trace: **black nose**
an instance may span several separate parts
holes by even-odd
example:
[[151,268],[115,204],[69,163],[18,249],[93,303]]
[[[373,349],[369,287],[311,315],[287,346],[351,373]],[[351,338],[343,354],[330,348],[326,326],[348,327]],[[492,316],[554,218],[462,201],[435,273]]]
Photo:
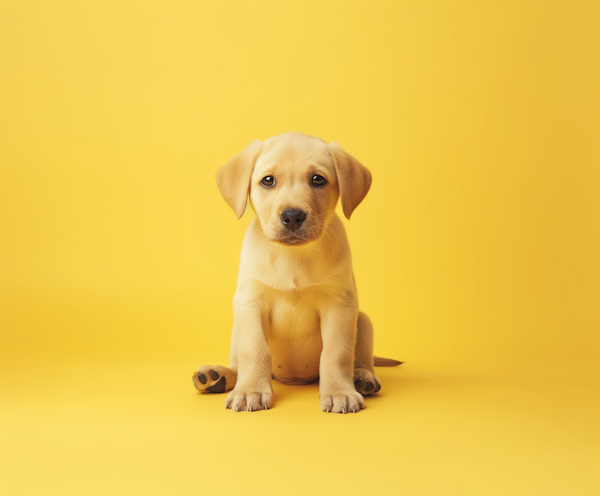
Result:
[[298,229],[306,218],[306,213],[301,210],[295,209],[289,209],[284,211],[281,215],[281,221],[288,230],[294,231]]

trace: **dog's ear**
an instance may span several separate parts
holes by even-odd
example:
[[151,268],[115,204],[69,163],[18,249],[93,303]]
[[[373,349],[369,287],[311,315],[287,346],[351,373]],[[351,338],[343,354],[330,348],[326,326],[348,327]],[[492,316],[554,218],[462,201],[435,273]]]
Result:
[[338,182],[342,207],[345,216],[349,219],[353,211],[362,201],[370,189],[372,178],[369,170],[365,167],[357,160],[341,148],[336,142],[329,143],[329,149],[333,160]]
[[246,208],[252,172],[256,161],[262,150],[262,141],[256,140],[232,158],[217,171],[216,178],[217,184],[222,195],[227,202],[232,208],[236,214],[238,219],[242,216]]

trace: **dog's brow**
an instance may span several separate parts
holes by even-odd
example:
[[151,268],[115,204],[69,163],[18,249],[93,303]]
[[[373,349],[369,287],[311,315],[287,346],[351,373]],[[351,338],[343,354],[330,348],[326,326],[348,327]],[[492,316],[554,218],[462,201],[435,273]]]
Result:
[[261,164],[254,170],[262,175],[269,174],[274,175],[277,171],[277,165],[275,164]]
[[323,164],[313,164],[309,169],[310,176],[311,175],[315,175],[313,174],[321,175],[327,178],[331,178],[335,173],[334,171],[327,167],[322,165]]

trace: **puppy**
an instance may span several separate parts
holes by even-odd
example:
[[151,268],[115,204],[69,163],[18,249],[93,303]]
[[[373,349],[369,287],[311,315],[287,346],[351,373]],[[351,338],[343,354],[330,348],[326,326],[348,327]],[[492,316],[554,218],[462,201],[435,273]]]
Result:
[[339,198],[347,219],[365,197],[371,185],[371,174],[366,168],[336,144],[295,132],[290,132],[261,141],[255,141],[220,168],[215,177],[221,193],[240,219],[245,210],[249,193],[250,203],[256,214],[243,240],[238,283],[233,302],[234,322],[231,343],[230,367],[203,365],[192,376],[197,390],[218,393],[230,391],[224,406],[235,411],[253,411],[270,408],[273,403],[272,377],[285,384],[320,383],[320,406],[323,411],[340,413],[357,412],[364,408],[363,396],[377,393],[381,387],[379,378],[374,374],[374,365],[394,366],[402,362],[373,356],[373,327],[367,315],[359,311],[349,245],[342,222],[334,211]]

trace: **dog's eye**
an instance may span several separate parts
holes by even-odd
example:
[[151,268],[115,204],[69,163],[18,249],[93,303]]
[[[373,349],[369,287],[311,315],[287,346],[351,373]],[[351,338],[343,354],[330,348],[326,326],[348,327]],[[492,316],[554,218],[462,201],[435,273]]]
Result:
[[275,185],[275,179],[271,176],[267,176],[263,178],[261,182],[264,186],[271,187]]
[[312,184],[315,186],[322,186],[326,184],[326,181],[324,177],[320,175],[314,175],[312,178]]

